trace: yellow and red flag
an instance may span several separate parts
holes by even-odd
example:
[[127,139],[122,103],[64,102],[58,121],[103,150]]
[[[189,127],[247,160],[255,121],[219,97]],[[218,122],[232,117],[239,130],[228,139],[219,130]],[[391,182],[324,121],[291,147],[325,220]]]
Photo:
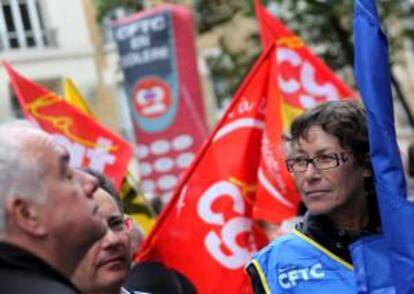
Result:
[[71,157],[71,165],[75,167],[89,167],[105,174],[112,179],[116,187],[119,189],[127,167],[133,153],[132,147],[128,142],[100,125],[94,120],[66,102],[65,100],[41,86],[32,81],[27,79],[14,70],[8,63],[4,62],[5,68],[11,80],[12,85],[25,116],[29,119],[36,122],[42,129],[51,134],[55,142],[66,147],[70,153]]
[[[274,140],[279,144],[282,124],[279,114],[278,91],[275,83],[270,83],[271,73],[276,70],[274,61],[275,45],[264,52],[239,89],[228,109],[182,179],[171,201],[164,210],[147,240],[142,247],[137,261],[157,260],[176,270],[188,278],[196,288],[198,293],[251,293],[248,279],[244,271],[244,266],[250,259],[253,253],[268,241],[261,230],[254,223],[253,216],[256,194],[261,188],[259,167],[268,159],[273,159],[271,163],[282,179],[288,173],[278,148],[263,147],[263,140]],[[293,193],[279,196],[287,207],[281,212],[285,217],[294,215],[299,196]],[[269,107],[274,108],[269,113]]]
[[92,118],[95,118],[95,115],[86,101],[80,93],[78,89],[70,78],[66,78],[63,85],[64,91],[64,96],[67,102],[73,106],[74,106],[79,110]]

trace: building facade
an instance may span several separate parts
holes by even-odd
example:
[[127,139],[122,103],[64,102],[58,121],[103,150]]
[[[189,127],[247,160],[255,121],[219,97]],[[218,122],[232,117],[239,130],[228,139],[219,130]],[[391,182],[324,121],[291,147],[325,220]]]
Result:
[[[71,77],[89,100],[93,101],[96,95],[98,80],[98,69],[96,61],[96,48],[93,43],[89,32],[82,0],[63,1],[45,0],[0,0],[0,59],[9,61],[19,72],[31,79],[42,84],[51,90],[62,94],[62,80],[67,77]],[[2,99],[0,101],[0,120],[3,121],[17,115],[16,111],[17,105],[14,101],[9,81],[4,71],[0,75],[0,91]]]

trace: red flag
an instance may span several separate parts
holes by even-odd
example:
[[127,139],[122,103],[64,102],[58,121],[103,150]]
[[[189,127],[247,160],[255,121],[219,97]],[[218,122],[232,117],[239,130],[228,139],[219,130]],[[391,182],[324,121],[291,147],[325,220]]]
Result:
[[[270,83],[277,85],[280,99],[270,101],[269,103],[278,103],[279,105],[268,106],[267,114],[272,121],[281,112],[283,121],[281,128],[277,130],[273,129],[276,125],[267,123],[268,128],[265,134],[262,147],[264,156],[269,155],[262,163],[259,178],[262,187],[266,189],[264,194],[260,188],[257,194],[254,214],[255,218],[262,219],[273,222],[278,222],[292,215],[292,209],[291,205],[296,204],[299,197],[291,177],[287,172],[282,159],[282,154],[280,136],[282,129],[287,129],[294,118],[305,110],[321,102],[340,99],[355,98],[354,93],[317,57],[307,48],[302,40],[296,36],[277,19],[267,12],[259,0],[255,0],[255,8],[259,24],[263,49],[276,44],[276,50],[273,56],[277,69],[271,73]],[[271,151],[279,153],[273,158]],[[275,112],[277,108],[279,112]]]
[[271,45],[275,48],[272,52],[271,59],[271,68],[268,74],[267,81],[268,85],[266,111],[266,121],[262,139],[260,167],[258,171],[258,182],[259,182],[254,209],[254,218],[265,220],[272,223],[279,223],[286,219],[296,215],[299,202],[300,196],[296,188],[292,177],[286,166],[282,138],[283,129],[281,101],[282,97],[276,83],[273,78],[277,76],[278,72],[278,68],[274,57],[277,50],[277,46]]
[[260,29],[261,37],[263,48],[267,48],[271,43],[276,43],[278,48],[275,58],[277,59],[279,74],[277,78],[279,88],[283,98],[283,102],[289,107],[293,107],[300,112],[321,102],[332,100],[355,98],[355,95],[349,87],[335,75],[333,71],[306,47],[303,41],[286,27],[282,22],[270,14],[262,5],[259,0],[255,0],[255,7]]
[[128,164],[133,152],[132,147],[129,143],[106,129],[55,94],[51,92],[39,85],[25,78],[15,71],[8,63],[4,62],[5,68],[9,76],[19,102],[26,117],[31,120],[36,122],[42,129],[51,134],[55,142],[65,146],[71,154],[71,165],[75,167],[85,166],[104,173],[114,181],[115,186],[119,189],[123,177],[124,177]]
[[[171,201],[163,212],[150,236],[143,245],[138,261],[157,260],[185,275],[196,287],[199,293],[251,293],[249,282],[243,270],[244,266],[254,252],[268,241],[263,234],[253,223],[252,216],[255,197],[258,187],[258,171],[262,158],[262,147],[263,131],[267,122],[266,115],[267,110],[266,99],[278,100],[277,89],[269,81],[271,68],[275,66],[272,57],[276,51],[273,45],[263,53],[239,89],[231,104],[182,180]],[[275,124],[274,127],[266,127],[271,131],[280,129],[281,123],[277,115],[270,122]],[[277,107],[271,115],[278,113]],[[269,105],[280,105],[273,102]],[[273,135],[268,138],[273,139]]]

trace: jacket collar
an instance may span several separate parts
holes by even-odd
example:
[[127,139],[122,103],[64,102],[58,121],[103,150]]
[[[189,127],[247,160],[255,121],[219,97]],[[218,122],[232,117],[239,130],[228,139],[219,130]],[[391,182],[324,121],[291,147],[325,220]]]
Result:
[[8,243],[0,242],[0,268],[5,268],[24,271],[25,272],[32,272],[38,275],[44,276],[57,281],[61,283],[66,285],[71,288],[77,293],[80,291],[71,283],[69,279],[55,269],[43,260],[26,250],[17,246]]

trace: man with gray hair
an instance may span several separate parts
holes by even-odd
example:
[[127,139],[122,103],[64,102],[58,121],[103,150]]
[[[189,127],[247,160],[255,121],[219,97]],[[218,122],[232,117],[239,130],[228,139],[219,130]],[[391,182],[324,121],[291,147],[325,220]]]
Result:
[[79,262],[93,243],[105,234],[106,228],[102,218],[98,214],[98,207],[93,199],[93,194],[97,188],[97,182],[95,178],[81,171],[72,169],[69,165],[69,153],[64,148],[53,143],[50,135],[21,121],[0,125],[0,288],[2,293],[78,293],[78,289],[68,280]]

